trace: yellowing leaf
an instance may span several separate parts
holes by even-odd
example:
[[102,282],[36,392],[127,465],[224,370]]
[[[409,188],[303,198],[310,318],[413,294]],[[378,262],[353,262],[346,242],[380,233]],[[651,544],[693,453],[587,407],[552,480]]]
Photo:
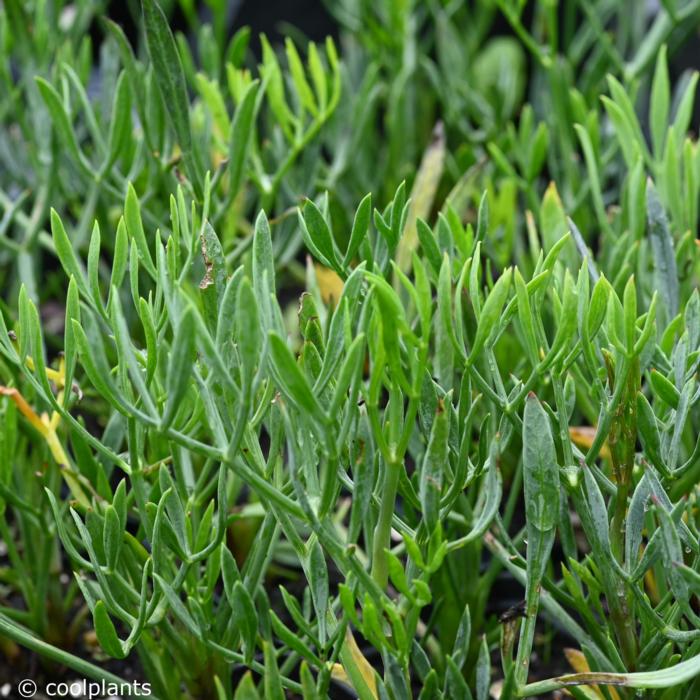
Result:
[[27,402],[18,390],[14,388],[4,386],[0,386],[0,394],[9,397],[16,405],[21,413],[40,434],[45,437],[48,431],[48,427],[41,419]]
[[[564,648],[564,654],[569,664],[576,673],[587,673],[591,671],[589,664],[585,656],[580,650],[571,648]],[[612,700],[620,700],[620,697],[614,687],[608,685],[608,691]],[[604,695],[597,686],[590,686],[590,690],[595,694],[593,697],[604,699]],[[585,685],[580,687],[585,692],[587,688]]]
[[653,571],[654,570],[650,569],[644,574],[644,581],[647,593],[652,603],[656,604],[660,601],[660,597],[658,588]]
[[[64,385],[65,374],[64,367],[64,362],[62,359],[62,364],[60,370],[55,370],[49,367],[45,368],[46,375],[50,381],[54,382],[58,388],[62,388]],[[26,366],[33,371],[36,369],[32,358],[28,356],[25,361]]]
[[315,270],[321,296],[324,302],[328,305],[335,306],[342,295],[343,287],[343,281],[335,271],[331,270],[320,264],[315,264]]
[[356,643],[352,634],[348,628],[340,656],[343,665],[336,669],[339,664],[334,665],[332,673],[335,678],[352,686],[361,700],[378,700],[378,695],[374,669],[364,656]]
[[579,650],[571,648],[565,648],[564,651],[565,656],[569,664],[575,672],[579,673],[590,672],[590,667],[583,653]]
[[331,670],[331,675],[334,680],[347,686],[351,687],[352,685],[349,678],[342,665],[338,663],[334,663]]
[[[596,433],[596,428],[591,426],[570,426],[569,431],[570,437],[573,443],[579,447],[588,450],[593,443]],[[607,440],[603,445],[600,451],[600,456],[604,459],[609,460],[611,456]]]
[[91,504],[70,465],[69,459],[62,446],[56,432],[57,427],[60,421],[60,416],[55,412],[51,418],[46,414],[38,415],[17,389],[5,386],[0,386],[0,394],[8,397],[15,403],[19,410],[29,422],[44,438],[54,459],[60,468],[63,476],[75,499],[84,506],[89,508]]

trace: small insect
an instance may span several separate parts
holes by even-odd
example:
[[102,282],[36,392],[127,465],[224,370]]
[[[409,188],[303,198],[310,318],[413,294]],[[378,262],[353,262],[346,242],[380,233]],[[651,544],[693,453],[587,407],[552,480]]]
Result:
[[526,606],[526,601],[524,600],[509,608],[499,615],[499,621],[504,624],[517,618],[526,616],[525,610]]

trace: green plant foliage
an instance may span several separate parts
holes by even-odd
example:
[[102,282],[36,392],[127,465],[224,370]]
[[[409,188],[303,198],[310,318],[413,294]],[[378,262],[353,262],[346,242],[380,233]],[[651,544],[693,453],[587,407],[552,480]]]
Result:
[[[327,698],[344,689],[362,699],[538,697],[566,688],[575,698],[686,698],[700,694],[700,540],[697,508],[700,321],[698,218],[700,159],[694,124],[697,72],[671,79],[675,50],[698,28],[700,1],[667,2],[648,18],[623,2],[326,2],[338,26],[338,39],[314,43],[293,31],[281,47],[242,28],[229,37],[226,3],[209,0],[206,25],[192,1],[129,3],[140,33],[133,42],[104,15],[106,3],[7,1],[0,12],[0,252],[0,536],[7,553],[0,562],[0,650],[21,647],[89,678],[115,682],[104,657],[133,662],[157,698]],[[91,630],[101,650],[93,659],[79,641]],[[184,16],[185,34],[171,30],[175,16]]]

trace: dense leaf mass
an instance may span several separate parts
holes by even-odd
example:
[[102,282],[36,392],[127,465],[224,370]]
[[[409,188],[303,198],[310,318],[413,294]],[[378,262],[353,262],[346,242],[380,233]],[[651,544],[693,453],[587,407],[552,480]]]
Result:
[[72,674],[113,684],[138,678],[161,700],[358,697],[364,700],[548,697],[565,688],[574,698],[700,698],[700,525],[697,502],[700,473],[700,247],[696,238],[700,184],[695,101],[698,74],[679,62],[700,24],[700,0],[660,2],[456,0],[324,0],[335,25],[334,38],[314,43],[286,24],[281,44],[236,26],[225,0],[128,2],[136,33],[107,18],[107,2],[7,0],[0,7],[0,654],[0,680],[42,658],[45,677]]

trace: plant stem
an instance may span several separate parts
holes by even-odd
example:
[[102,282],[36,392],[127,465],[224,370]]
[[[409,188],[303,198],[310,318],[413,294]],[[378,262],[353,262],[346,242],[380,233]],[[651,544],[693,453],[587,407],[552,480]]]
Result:
[[515,677],[516,687],[521,687],[526,684],[537,621],[537,614],[539,606],[541,593],[541,583],[548,558],[554,541],[555,531],[538,532],[533,528],[528,531],[528,549],[533,544],[537,547],[535,552],[528,550],[527,557],[526,602],[525,616],[521,628],[515,665]]
[[379,517],[374,531],[373,540],[372,569],[371,573],[372,577],[381,588],[385,588],[388,582],[388,570],[385,549],[389,547],[390,543],[392,520],[401,467],[400,463],[392,461],[386,464],[385,468]]
[[[626,363],[625,371],[618,379],[624,387],[622,398],[615,410],[608,439],[617,486],[617,490],[614,512],[610,528],[610,542],[612,554],[622,565],[624,561],[624,549],[628,498],[631,484],[637,434],[636,417],[636,395],[639,383],[639,361],[637,357],[630,363]],[[637,652],[636,625],[630,610],[630,601],[625,582],[616,577],[613,597],[616,601],[609,601],[612,618],[615,622],[617,635],[621,645],[622,656],[628,668],[633,670],[636,663]]]

